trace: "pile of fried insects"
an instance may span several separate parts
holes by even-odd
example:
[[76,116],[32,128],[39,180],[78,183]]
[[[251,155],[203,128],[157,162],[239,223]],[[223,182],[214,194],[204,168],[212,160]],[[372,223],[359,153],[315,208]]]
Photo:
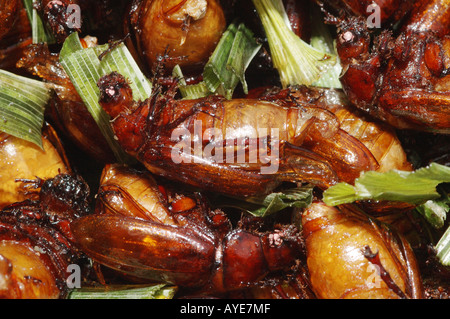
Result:
[[10,299],[166,299],[193,298],[276,299],[445,299],[450,297],[450,234],[448,219],[450,203],[450,2],[446,0],[340,0],[0,0],[0,298]]

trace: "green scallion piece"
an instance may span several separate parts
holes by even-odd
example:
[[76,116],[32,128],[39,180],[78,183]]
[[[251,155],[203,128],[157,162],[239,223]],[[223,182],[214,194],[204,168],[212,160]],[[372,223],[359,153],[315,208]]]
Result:
[[232,22],[222,36],[216,48],[205,66],[203,73],[203,81],[194,85],[186,85],[182,75],[182,71],[178,66],[174,68],[173,75],[180,79],[180,91],[184,99],[191,99],[205,97],[209,95],[218,94],[222,95],[228,99],[231,99],[235,90],[240,82],[243,87],[244,93],[248,93],[248,87],[245,77],[245,72],[253,59],[261,47],[254,37],[253,33],[242,23]]
[[449,226],[435,247],[436,253],[437,253],[437,257],[441,264],[442,264],[446,266],[450,266],[450,228]]
[[2,70],[0,70],[0,131],[31,142],[42,148],[42,128],[44,121],[44,114],[47,103],[51,97],[52,87],[48,84],[21,76]]
[[91,288],[84,288],[72,290],[66,299],[98,299],[96,300],[105,299],[123,299],[121,300],[129,299],[133,300],[150,299],[172,299],[177,291],[177,287],[173,286],[168,286],[164,284],[159,284],[151,286],[111,286]]
[[305,42],[292,31],[282,0],[252,0],[265,30],[274,67],[278,70],[281,83],[284,88],[292,85],[311,85],[319,80],[322,75],[336,63],[336,56],[316,49],[309,44]]
[[56,41],[52,33],[48,31],[43,22],[37,11],[34,7],[35,0],[23,0],[24,6],[31,25],[32,35],[32,43],[45,43],[52,44],[56,42]]

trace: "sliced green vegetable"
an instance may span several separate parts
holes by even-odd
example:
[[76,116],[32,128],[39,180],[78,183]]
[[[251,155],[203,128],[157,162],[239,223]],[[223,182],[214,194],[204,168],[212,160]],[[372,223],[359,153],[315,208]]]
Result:
[[287,208],[305,208],[309,206],[312,202],[313,195],[312,193],[313,187],[306,187],[302,188],[299,188],[287,190],[281,192],[269,194],[269,195],[263,198],[255,199],[248,199],[255,204],[259,204],[262,206],[260,208],[252,210],[251,213],[256,216],[265,217],[273,214],[283,210]]
[[245,77],[245,73],[249,65],[261,47],[254,37],[253,33],[242,23],[238,24],[234,22],[229,25],[221,38],[216,48],[205,66],[203,73],[203,81],[195,85],[187,85],[183,79],[182,71],[179,67],[174,69],[174,76],[180,79],[180,92],[184,98],[191,99],[203,97],[214,94],[220,94],[224,96],[228,99],[231,99],[235,89],[240,82],[243,87],[244,93],[248,93],[248,87]]
[[140,70],[125,45],[121,44],[114,47],[100,60],[98,56],[109,49],[109,45],[104,45],[96,47],[84,49],[81,44],[78,33],[74,31],[66,40],[60,53],[60,62],[86,106],[102,132],[115,155],[118,161],[124,163],[128,161],[128,157],[114,138],[114,134],[110,125],[110,118],[102,108],[99,103],[100,92],[97,86],[97,82],[101,77],[110,73],[113,71],[117,71],[127,78],[133,91],[134,97],[139,100],[143,100],[149,97],[153,91],[149,81]]
[[335,42],[328,27],[324,22],[320,9],[314,7],[312,11],[312,31],[310,45],[319,51],[327,53],[336,57],[336,63],[325,71],[316,82],[311,84],[314,86],[339,89],[343,87],[340,81],[340,76],[342,71],[342,67],[339,59],[335,45]]
[[248,198],[244,200],[240,199],[235,199],[220,197],[213,201],[215,206],[220,207],[229,207],[241,210],[258,217],[265,217],[279,212],[287,208],[306,208],[312,203],[313,193],[313,186],[305,186],[302,187],[284,190],[279,192],[275,192],[265,196]]
[[245,72],[254,57],[261,47],[261,44],[257,43],[252,32],[242,22],[238,25],[232,23],[225,32],[216,48],[205,67],[203,75],[205,84],[212,93],[218,92],[230,100],[233,93],[239,82],[243,85],[244,92],[248,94],[248,89],[245,77]]
[[196,99],[200,98],[205,97],[211,94],[209,90],[204,81],[202,81],[196,84],[188,85],[185,80],[181,69],[179,65],[176,65],[173,70],[173,76],[179,80],[178,87],[181,94],[184,99]]
[[[255,38],[253,32],[249,29],[241,22],[238,27],[229,56],[227,62],[227,69],[232,71],[233,74],[238,78],[240,83],[242,84],[244,93],[247,94],[248,92],[248,87],[245,76],[245,73],[251,62],[261,48],[263,44],[258,43]],[[227,90],[233,89],[232,87]]]
[[51,85],[38,81],[24,77],[2,70],[0,70],[0,131],[7,133],[35,144],[42,148],[42,128],[44,120],[44,114],[47,103],[50,99],[52,90]]
[[234,23],[230,25],[221,38],[215,50],[206,65],[203,73],[204,81],[210,92],[217,92],[222,85],[223,92],[231,88],[238,84],[238,79],[236,75],[227,68],[227,63],[233,44],[234,39],[237,31],[237,27]]
[[62,61],[66,59],[72,54],[78,51],[82,51],[84,48],[80,40],[78,33],[74,33],[70,35],[69,35],[64,42],[59,55],[59,59]]
[[363,173],[359,178],[355,180],[354,186],[344,183],[340,183],[331,187],[324,192],[324,202],[328,205],[333,206],[363,200],[377,200],[400,201],[420,205],[425,203],[429,200],[437,199],[441,196],[436,188],[439,184],[450,182],[450,168],[436,163],[433,163],[427,167],[421,168],[413,172],[393,170],[385,173],[381,173],[373,171]]
[[448,212],[450,211],[450,184],[438,184],[437,190],[441,196],[441,197],[435,200],[430,200],[423,204],[417,207],[416,209],[428,222],[433,227],[437,229],[444,227]]
[[430,200],[416,208],[419,213],[431,224],[434,228],[439,229],[443,227],[445,223],[446,217],[447,219],[447,214],[450,210],[450,201],[447,195],[446,197],[442,197],[436,200]]
[[70,292],[67,298],[70,299],[135,299],[133,300],[142,299],[172,299],[177,291],[176,286],[168,286],[164,284],[159,284],[151,286],[113,286],[90,288],[86,288],[76,289]]
[[291,85],[311,85],[319,80],[324,73],[336,63],[336,56],[316,49],[298,37],[291,29],[289,21],[282,0],[252,0],[265,30],[272,57],[274,67],[278,70],[282,86],[287,87]]
[[24,6],[26,10],[31,26],[32,34],[32,43],[45,43],[52,44],[56,42],[54,37],[52,33],[48,31],[43,22],[37,11],[34,7],[35,0],[23,0]]
[[447,213],[450,208],[447,203],[438,200],[432,201],[434,200],[430,200],[416,208],[433,227],[438,229],[443,227],[446,219]]
[[449,227],[439,241],[435,247],[436,253],[437,253],[437,257],[441,264],[445,265],[446,266],[450,266],[450,227]]

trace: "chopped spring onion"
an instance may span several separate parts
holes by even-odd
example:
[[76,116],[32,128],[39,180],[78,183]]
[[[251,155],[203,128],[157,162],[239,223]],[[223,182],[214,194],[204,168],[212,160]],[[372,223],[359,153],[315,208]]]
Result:
[[205,67],[203,76],[207,87],[213,93],[217,92],[223,95],[227,98],[231,99],[234,90],[240,81],[243,86],[244,92],[247,93],[248,89],[245,77],[245,72],[253,58],[262,46],[254,38],[252,33],[242,22],[237,26],[233,22],[227,29]]
[[34,4],[35,0],[23,0],[24,6],[26,10],[31,26],[32,34],[32,43],[46,43],[51,44],[55,43],[55,39],[52,33],[47,31],[47,29],[44,24],[36,9],[34,8]]
[[252,32],[242,23],[232,22],[224,33],[209,60],[205,66],[203,74],[203,81],[198,84],[187,86],[183,79],[182,70],[177,66],[173,71],[174,76],[180,79],[180,92],[184,98],[193,99],[207,96],[213,94],[221,94],[230,100],[239,82],[242,84],[244,92],[248,94],[248,89],[245,77],[245,72],[251,62],[262,46],[255,39]]
[[313,196],[312,192],[314,187],[303,187],[294,189],[286,190],[282,192],[269,194],[269,195],[263,198],[255,199],[248,199],[255,204],[261,205],[261,207],[257,209],[252,210],[251,213],[256,216],[261,217],[265,217],[271,215],[280,211],[284,209],[293,207],[298,208],[305,208],[309,206],[312,202]]
[[445,265],[446,266],[450,266],[450,227],[448,227],[444,234],[439,241],[435,247],[436,253],[437,253],[437,257],[441,264]]
[[450,210],[450,205],[449,190],[444,187],[449,184],[442,184],[438,186],[438,190],[441,195],[441,197],[435,200],[429,200],[425,203],[417,207],[416,209],[433,227],[437,229],[441,229],[445,224],[447,214]]
[[129,299],[133,300],[146,299],[172,299],[177,291],[177,288],[173,286],[168,286],[164,284],[159,284],[152,286],[145,286],[141,287],[137,286],[110,286],[99,288],[86,288],[76,289],[70,292],[67,299]]
[[312,203],[313,195],[313,186],[305,186],[296,188],[284,190],[280,192],[275,192],[265,196],[257,197],[253,197],[245,199],[231,199],[227,197],[218,197],[213,202],[215,206],[223,208],[224,207],[229,207],[239,209],[257,217],[266,217],[279,212],[287,208],[306,208]]
[[47,103],[50,99],[52,90],[51,85],[38,81],[24,77],[2,70],[0,70],[0,131],[31,142],[42,148],[42,128],[44,120],[44,114]]
[[274,66],[278,70],[282,86],[287,87],[291,85],[311,85],[319,80],[324,73],[336,63],[336,56],[316,49],[298,37],[291,29],[289,22],[282,0],[252,0],[265,30],[269,45]]
[[126,47],[123,43],[118,45],[112,49],[100,60],[99,55],[109,49],[109,45],[105,45],[87,48],[84,49],[81,44],[78,33],[74,31],[66,40],[60,53],[60,62],[86,106],[102,132],[115,155],[118,161],[124,163],[128,161],[128,157],[116,141],[110,123],[110,118],[102,108],[99,103],[100,92],[97,86],[97,82],[101,77],[114,71],[118,71],[129,80],[135,98],[139,100],[144,100],[150,96],[152,92],[152,87],[150,82],[142,73]]
[[312,47],[320,51],[336,56],[337,63],[336,63],[325,71],[320,77],[318,81],[311,84],[314,86],[339,89],[343,87],[339,79],[342,71],[342,66],[338,57],[334,39],[332,38],[331,33],[327,26],[324,22],[319,9],[314,8],[312,15],[312,32],[310,44]]
[[231,24],[221,38],[215,50],[211,56],[205,67],[203,75],[204,77],[204,81],[210,92],[215,92],[221,88],[226,91],[228,89],[232,88],[237,81],[236,75],[227,68],[228,57],[229,57],[233,44],[233,40],[235,37],[237,31],[237,27],[235,24]]
[[206,85],[204,81],[202,81],[196,84],[187,85],[186,80],[185,82],[184,76],[181,69],[179,65],[176,65],[173,70],[173,76],[179,80],[178,87],[181,94],[184,99],[195,99],[205,97],[211,94],[211,92]]

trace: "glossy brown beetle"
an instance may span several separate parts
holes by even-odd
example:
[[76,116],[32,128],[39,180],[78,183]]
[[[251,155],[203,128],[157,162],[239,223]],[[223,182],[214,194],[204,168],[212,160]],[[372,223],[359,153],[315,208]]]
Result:
[[423,298],[423,289],[421,277],[416,258],[408,242],[394,230],[376,220],[369,217],[355,207],[350,206],[340,207],[329,207],[320,202],[315,202],[302,214],[303,234],[306,240],[307,260],[313,289],[319,298],[332,299],[342,298],[357,299],[380,298],[384,299],[397,298]]
[[[87,265],[87,258],[74,244],[68,225],[74,219],[88,213],[88,200],[89,188],[81,178],[76,178],[65,174],[61,174],[51,179],[45,180],[37,179],[28,183],[35,184],[33,188],[40,188],[36,199],[15,203],[3,209],[0,214],[0,297],[8,299],[51,299],[64,298],[70,289],[67,282],[70,275],[69,266],[74,264],[82,269]],[[82,276],[86,272],[82,271],[78,276]]]
[[400,129],[410,129],[448,134],[450,129],[450,88],[449,81],[450,53],[449,49],[450,39],[447,35],[450,21],[450,9],[447,1],[434,1],[430,2],[420,1],[410,19],[406,21],[398,35],[394,35],[391,31],[385,30],[373,39],[364,19],[353,17],[339,22],[337,47],[344,69],[341,81],[345,92],[352,103],[362,110]]
[[194,289],[203,292],[219,293],[246,288],[263,279],[271,272],[288,271],[295,265],[295,261],[302,253],[298,232],[294,226],[281,226],[274,231],[260,232],[256,229],[232,228],[229,219],[222,211],[208,209],[204,199],[174,191],[157,183],[150,174],[117,165],[107,165],[104,171],[98,197],[97,214],[82,217],[72,222],[71,229],[80,248],[96,262],[138,278],[175,284],[181,287]]
[[153,71],[163,58],[169,73],[177,63],[187,73],[200,71],[211,55],[224,31],[226,26],[225,16],[219,1],[215,0],[135,0],[132,5],[128,19],[126,23],[128,30],[135,38],[134,45],[136,53],[148,67],[149,71]]
[[[219,96],[193,100],[176,100],[170,94],[163,94],[140,103],[133,101],[131,90],[125,78],[116,72],[101,78],[98,84],[101,92],[100,103],[113,120],[112,124],[116,137],[124,149],[144,164],[153,173],[199,187],[241,197],[268,193],[283,182],[311,182],[321,187],[325,188],[341,180],[351,182],[365,170],[374,170],[378,168],[378,163],[368,149],[358,140],[339,128],[339,123],[334,114],[329,111],[309,105],[299,107],[287,101],[267,101],[255,99],[245,99],[227,100]],[[192,136],[191,142],[198,138],[199,133],[203,138],[198,139],[198,144],[205,149],[195,154],[189,151],[191,143],[184,140]],[[253,156],[245,153],[246,149],[254,150]],[[239,159],[241,153],[248,157]],[[262,133],[266,135],[258,136],[260,128]],[[250,144],[259,140],[259,145]]]

